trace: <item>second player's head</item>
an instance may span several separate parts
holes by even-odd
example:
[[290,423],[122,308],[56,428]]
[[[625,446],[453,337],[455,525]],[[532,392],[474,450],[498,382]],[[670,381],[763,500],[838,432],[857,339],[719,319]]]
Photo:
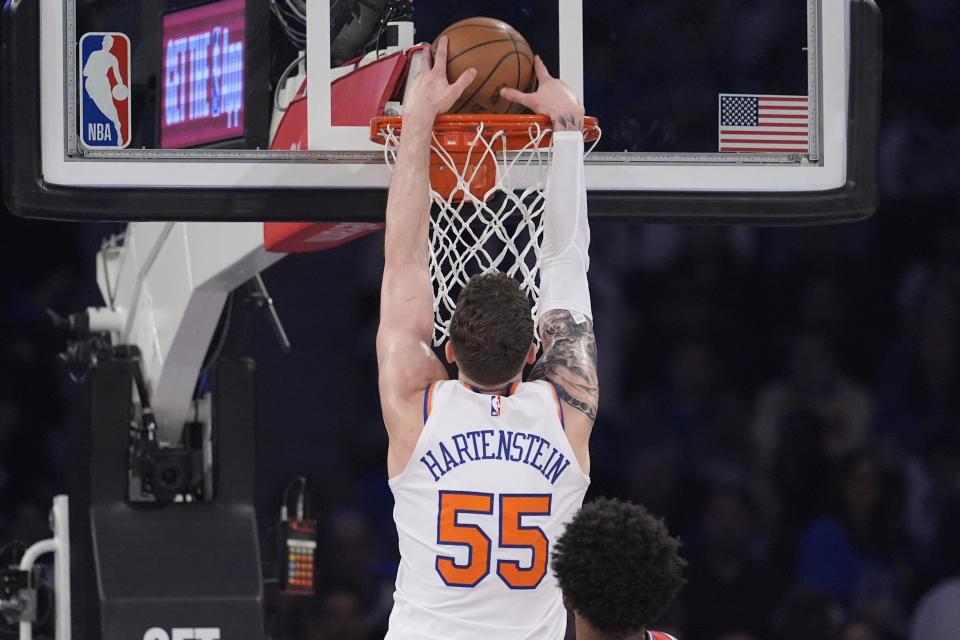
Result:
[[485,386],[508,382],[521,371],[531,349],[534,327],[530,311],[530,302],[515,280],[503,273],[493,272],[472,277],[461,291],[450,324],[450,344],[461,372],[472,381]]
[[646,630],[665,610],[683,583],[682,572],[685,562],[678,554],[679,540],[670,535],[664,523],[641,506],[619,500],[601,499],[584,505],[567,526],[554,547],[552,566],[568,607],[584,620],[597,637],[615,639],[631,637]]

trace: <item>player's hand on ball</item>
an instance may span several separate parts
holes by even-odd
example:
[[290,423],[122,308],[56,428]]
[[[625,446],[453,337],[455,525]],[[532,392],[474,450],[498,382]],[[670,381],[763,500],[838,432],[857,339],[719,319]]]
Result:
[[449,110],[460,97],[464,90],[475,78],[477,71],[473,68],[467,69],[452,85],[447,78],[447,63],[448,37],[440,37],[432,65],[426,64],[414,79],[405,97],[404,117],[426,117],[432,123],[436,116]]
[[577,95],[562,81],[550,75],[540,57],[536,56],[534,62],[538,83],[537,89],[532,93],[524,93],[511,88],[501,88],[501,96],[513,102],[520,104],[536,113],[550,115],[555,131],[582,131],[585,111]]

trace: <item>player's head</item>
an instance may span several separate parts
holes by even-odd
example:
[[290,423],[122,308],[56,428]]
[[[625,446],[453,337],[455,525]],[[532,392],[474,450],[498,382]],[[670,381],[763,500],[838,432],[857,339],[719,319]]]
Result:
[[102,42],[102,51],[108,51],[112,49],[114,42],[113,37],[109,35],[104,35]]
[[681,574],[686,562],[677,554],[681,542],[670,535],[664,523],[639,505],[613,499],[600,499],[584,505],[567,526],[554,547],[552,565],[568,607],[600,635],[613,640],[642,632],[662,614],[685,581]]
[[484,385],[494,385],[507,382],[521,371],[531,352],[534,327],[530,311],[530,302],[515,280],[503,273],[492,272],[488,274],[473,276],[461,291],[450,324],[450,345],[461,372],[472,381]]

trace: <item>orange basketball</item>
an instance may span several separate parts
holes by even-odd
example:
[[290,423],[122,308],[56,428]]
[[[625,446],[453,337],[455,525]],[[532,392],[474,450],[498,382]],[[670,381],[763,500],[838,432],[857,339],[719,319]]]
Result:
[[[524,37],[508,24],[500,20],[483,17],[475,17],[459,21],[446,28],[438,37],[446,35],[449,39],[447,73],[449,81],[454,82],[466,69],[474,67],[479,73],[448,113],[517,113],[523,111],[523,107],[500,96],[500,88],[509,87],[525,92],[533,89],[535,81],[532,50]],[[433,46],[434,53],[436,49],[436,40]]]

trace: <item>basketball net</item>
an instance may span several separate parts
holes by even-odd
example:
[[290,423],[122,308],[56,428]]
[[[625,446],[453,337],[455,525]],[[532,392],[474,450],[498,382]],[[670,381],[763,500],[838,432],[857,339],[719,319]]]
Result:
[[[429,240],[429,268],[434,291],[434,321],[433,344],[439,347],[449,336],[449,325],[460,290],[472,276],[496,270],[513,277],[531,301],[531,315],[536,319],[539,297],[540,244],[543,234],[544,190],[552,161],[552,133],[550,117],[538,115],[445,115],[437,117],[431,147],[431,218]],[[392,169],[396,161],[402,122],[401,117],[381,117],[371,121],[371,140],[385,145],[385,160]],[[586,118],[584,137],[591,151],[599,139],[600,131],[595,118]]]

